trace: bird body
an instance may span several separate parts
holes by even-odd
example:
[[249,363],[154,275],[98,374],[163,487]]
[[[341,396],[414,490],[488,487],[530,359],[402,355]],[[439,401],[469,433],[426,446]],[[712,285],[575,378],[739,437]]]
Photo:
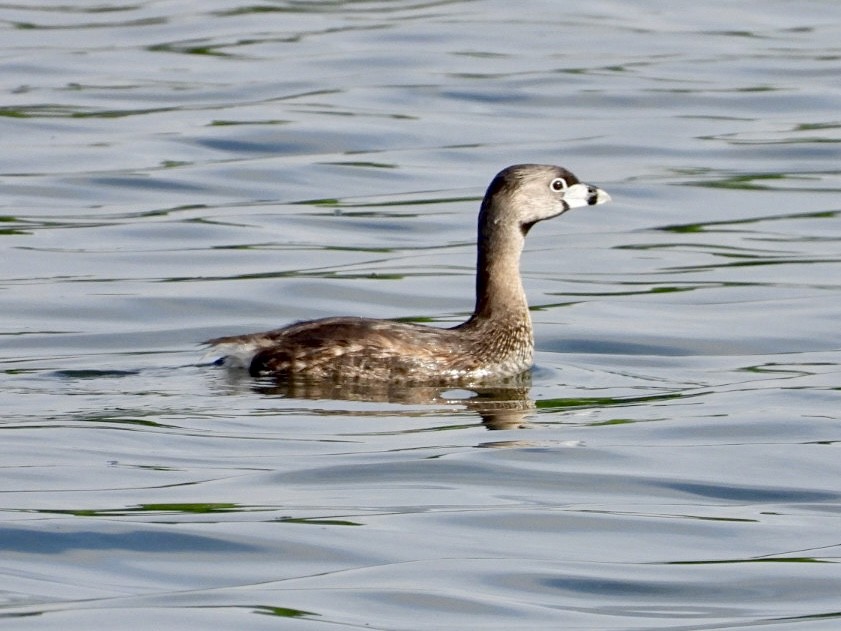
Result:
[[611,198],[601,189],[579,182],[576,176],[561,167],[546,165],[515,165],[501,171],[490,184],[482,203],[478,221],[476,295],[474,312],[466,322],[452,328],[440,328],[389,320],[352,317],[335,317],[306,321],[266,332],[215,338],[205,343],[222,353],[224,365],[246,367],[252,376],[270,376],[279,380],[306,379],[311,380],[446,384],[479,383],[515,377],[532,367],[534,346],[532,324],[520,276],[519,263],[526,234],[536,222],[560,215],[571,208],[604,203]]

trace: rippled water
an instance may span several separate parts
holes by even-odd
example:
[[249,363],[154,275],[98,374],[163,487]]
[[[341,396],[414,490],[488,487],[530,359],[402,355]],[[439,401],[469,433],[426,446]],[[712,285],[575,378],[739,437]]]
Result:
[[[61,2],[0,3],[0,196],[2,415],[0,422],[0,616],[9,628],[186,628],[546,629],[837,629],[841,618],[841,395],[841,151],[841,9],[835,0],[722,2],[687,5],[662,2],[337,1]],[[285,396],[202,363],[199,342],[212,336],[275,327],[297,319],[339,314],[409,318],[448,326],[472,309],[475,217],[479,198],[496,170],[523,161],[560,163],[609,191],[615,202],[542,223],[530,236],[522,267],[536,325],[537,363],[530,388],[500,393],[422,392],[385,402]]]

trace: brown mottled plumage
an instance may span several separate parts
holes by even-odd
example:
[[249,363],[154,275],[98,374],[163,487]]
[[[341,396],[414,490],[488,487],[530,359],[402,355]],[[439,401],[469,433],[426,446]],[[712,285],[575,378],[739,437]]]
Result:
[[519,262],[526,234],[535,223],[561,214],[570,208],[603,203],[611,198],[601,189],[582,183],[570,172],[560,167],[545,165],[515,165],[502,170],[491,183],[482,202],[478,224],[478,248],[475,311],[464,324],[447,329],[386,320],[346,317],[335,317],[303,322],[267,332],[217,338],[205,342],[227,354],[222,363],[246,365],[253,376],[272,376],[282,380],[294,379],[449,384],[483,383],[515,376],[530,368],[533,358],[533,337],[531,321],[519,271]]

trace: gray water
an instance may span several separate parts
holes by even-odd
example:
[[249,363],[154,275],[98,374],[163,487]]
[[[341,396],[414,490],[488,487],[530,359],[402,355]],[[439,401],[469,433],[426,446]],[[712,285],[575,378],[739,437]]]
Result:
[[[2,375],[0,386],[0,625],[17,629],[469,629],[837,629],[841,623],[841,165],[841,6],[835,0],[670,2],[354,1],[56,2],[0,3],[0,319]],[[475,216],[483,189],[499,169],[516,162],[556,162],[609,191],[615,201],[538,225],[529,236],[522,269],[536,327],[537,359],[531,387],[499,396],[456,389],[388,400],[289,396],[209,365],[198,344],[208,337],[271,328],[299,319],[341,314],[406,318],[448,327],[472,309]]]

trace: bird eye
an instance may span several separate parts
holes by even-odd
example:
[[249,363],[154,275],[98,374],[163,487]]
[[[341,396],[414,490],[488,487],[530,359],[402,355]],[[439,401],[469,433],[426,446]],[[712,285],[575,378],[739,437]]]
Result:
[[562,178],[555,178],[550,182],[550,187],[553,191],[560,192],[566,190],[568,187],[566,180]]

